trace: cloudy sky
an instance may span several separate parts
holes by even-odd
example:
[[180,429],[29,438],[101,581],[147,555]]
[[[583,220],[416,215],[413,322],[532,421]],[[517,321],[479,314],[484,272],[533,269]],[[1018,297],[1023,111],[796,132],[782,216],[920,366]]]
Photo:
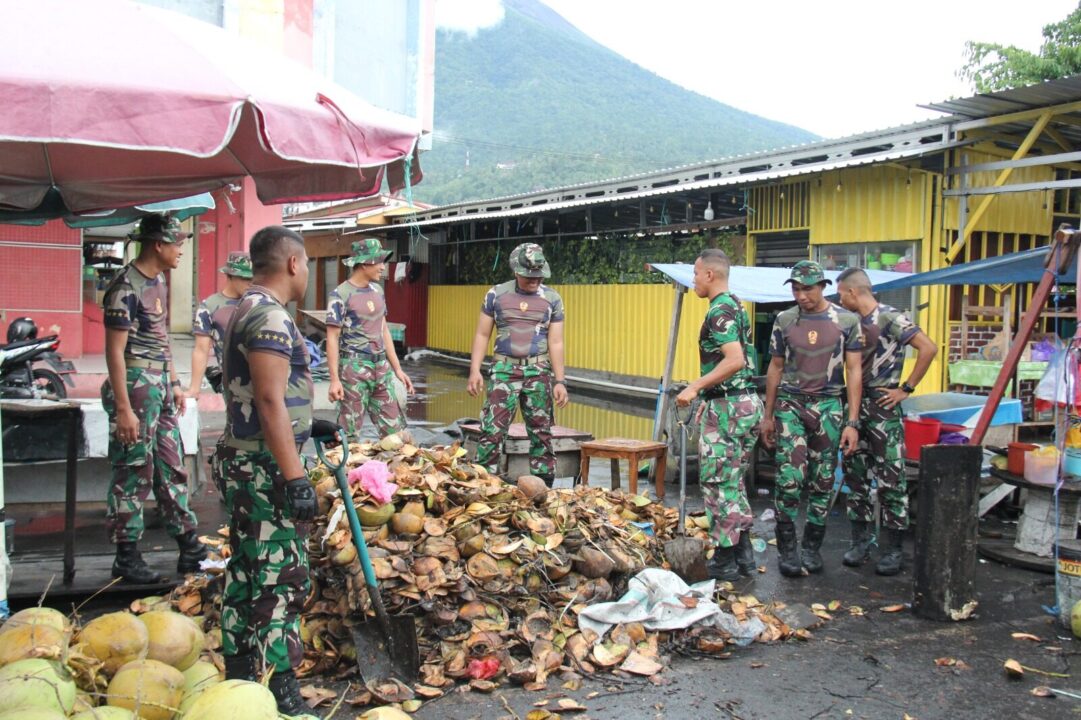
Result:
[[[1077,7],[1077,0],[1030,0],[1008,4],[985,0],[907,0],[901,4],[869,0],[764,0],[738,3],[720,0],[542,0],[585,33],[640,65],[680,85],[749,112],[805,128],[825,137],[837,137],[937,116],[916,105],[973,93],[955,74],[964,61],[963,47],[967,39],[1012,44],[1034,51],[1040,47],[1042,26],[1062,19]],[[498,23],[503,14],[501,0],[436,0],[439,26],[467,32]]]

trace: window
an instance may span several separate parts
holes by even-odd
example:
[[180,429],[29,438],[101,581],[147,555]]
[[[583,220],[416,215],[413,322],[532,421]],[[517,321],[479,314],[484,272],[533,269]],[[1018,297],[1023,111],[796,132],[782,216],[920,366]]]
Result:
[[[814,246],[815,258],[827,270],[841,270],[851,267],[858,267],[870,270],[886,270],[900,272],[918,272],[919,242],[899,241],[890,242],[858,243]],[[880,302],[905,311],[914,322],[918,322],[916,317],[917,301],[917,288],[886,291],[876,294]]]

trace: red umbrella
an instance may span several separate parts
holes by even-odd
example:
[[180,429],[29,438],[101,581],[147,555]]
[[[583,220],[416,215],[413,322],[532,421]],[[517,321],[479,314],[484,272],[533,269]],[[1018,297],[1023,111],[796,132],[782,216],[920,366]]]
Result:
[[259,198],[266,204],[356,197],[379,192],[385,169],[392,192],[404,186],[407,168],[414,183],[420,180],[419,164],[413,160],[421,125],[415,120],[374,107],[304,67],[212,25],[179,14],[121,0],[0,0],[0,19],[9,30],[0,46],[0,210],[30,210],[39,206],[51,187],[57,189],[69,211],[83,212],[189,196],[211,190],[248,174],[254,178]]

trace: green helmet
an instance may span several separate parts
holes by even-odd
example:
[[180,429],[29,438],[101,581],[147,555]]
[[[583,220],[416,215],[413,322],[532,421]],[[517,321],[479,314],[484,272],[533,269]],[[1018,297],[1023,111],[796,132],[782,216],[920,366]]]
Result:
[[784,284],[795,282],[805,285],[828,284],[832,284],[832,281],[825,278],[824,270],[819,263],[809,260],[805,260],[799,262],[792,268],[789,279],[785,280]]
[[238,251],[229,253],[226,264],[220,268],[220,272],[230,276],[246,279],[251,279],[253,276],[252,266],[249,253]]
[[530,278],[549,278],[551,274],[549,265],[544,256],[543,249],[535,243],[525,243],[518,246],[512,251],[509,261],[512,271],[517,275]]
[[351,266],[359,264],[364,264],[385,262],[394,252],[385,250],[377,238],[369,237],[354,241],[351,245],[351,256],[343,261],[344,265]]

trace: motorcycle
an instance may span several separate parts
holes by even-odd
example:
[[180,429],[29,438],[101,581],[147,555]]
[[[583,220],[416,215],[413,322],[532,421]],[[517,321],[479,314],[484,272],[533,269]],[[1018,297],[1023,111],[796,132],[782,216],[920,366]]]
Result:
[[[57,350],[61,341],[57,335],[38,338],[36,326],[30,318],[19,318],[9,325],[7,336],[8,344],[0,346],[3,355],[0,364],[0,398],[15,399],[66,398],[67,392],[65,385],[75,387],[71,375],[76,372],[74,364],[63,359]],[[46,363],[52,368],[35,367],[35,363]]]

